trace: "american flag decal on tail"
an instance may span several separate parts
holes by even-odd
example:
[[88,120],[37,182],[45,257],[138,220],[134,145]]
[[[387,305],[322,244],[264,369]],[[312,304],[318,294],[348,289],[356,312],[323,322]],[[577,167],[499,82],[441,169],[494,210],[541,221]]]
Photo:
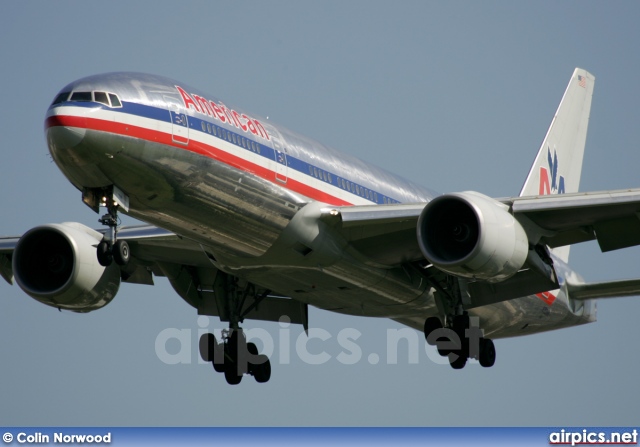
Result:
[[579,75],[578,76],[578,85],[583,88],[586,88],[586,77]]

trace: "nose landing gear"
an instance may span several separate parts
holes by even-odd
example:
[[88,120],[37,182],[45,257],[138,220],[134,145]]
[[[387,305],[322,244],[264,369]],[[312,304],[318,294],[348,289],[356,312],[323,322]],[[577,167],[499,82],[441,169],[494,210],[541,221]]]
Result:
[[117,203],[113,202],[107,205],[108,212],[99,219],[100,223],[107,226],[108,230],[105,234],[105,238],[97,245],[97,255],[99,263],[103,266],[107,267],[114,261],[121,266],[127,265],[130,259],[130,248],[126,241],[122,240],[117,240],[118,221],[117,214]]
[[119,220],[117,214],[120,207],[128,212],[128,197],[115,186],[99,190],[83,190],[83,201],[95,211],[98,212],[100,207],[106,207],[108,212],[99,219],[100,223],[108,227],[103,239],[97,246],[97,257],[100,265],[107,267],[114,261],[121,266],[127,265],[130,259],[130,248],[126,241],[122,240],[117,240],[117,235]]

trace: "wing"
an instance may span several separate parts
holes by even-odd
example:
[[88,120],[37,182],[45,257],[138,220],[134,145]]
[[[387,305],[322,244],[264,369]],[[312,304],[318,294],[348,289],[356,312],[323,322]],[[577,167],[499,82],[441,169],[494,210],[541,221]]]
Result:
[[[545,246],[552,248],[596,239],[602,251],[615,250],[640,244],[640,189],[510,198],[496,200],[487,198],[490,208],[503,208],[499,213],[510,214],[522,227],[526,234],[525,244],[529,246],[526,259],[507,280],[490,280],[469,274],[467,287],[473,302],[466,303],[470,307],[484,305],[559,288],[557,276]],[[423,266],[436,263],[421,251],[417,229],[421,215],[425,211],[426,203],[393,205],[341,207],[326,208],[323,213],[323,219],[332,224],[358,253],[371,264],[380,267],[389,267],[418,262]],[[577,285],[572,289],[581,300],[589,297],[630,296],[638,289],[637,282],[613,284],[605,283],[597,285]],[[438,275],[430,274],[429,278],[436,288],[445,283],[446,272]],[[472,202],[480,195],[473,193],[464,193],[457,196],[464,196]],[[502,236],[499,229],[497,238],[499,243]]]
[[[603,252],[640,245],[640,188],[626,190],[507,198],[495,200],[509,207],[510,212],[524,228],[531,244],[541,243],[553,248],[596,239]],[[388,266],[425,259],[419,248],[416,236],[417,221],[427,203],[336,207],[325,208],[322,218],[338,226],[343,236],[360,252],[372,261]]]
[[[186,301],[198,310],[198,314],[217,316],[223,321],[228,321],[228,310],[223,300],[218,298],[215,291],[220,275],[200,244],[158,227],[144,225],[122,228],[118,230],[118,239],[127,241],[131,251],[131,258],[128,264],[120,269],[120,277],[123,282],[154,285],[153,276],[167,277],[175,291]],[[248,300],[242,311],[243,318],[270,321],[278,321],[282,315],[287,315],[293,323],[307,325],[307,305],[271,291],[261,291],[259,305]],[[13,284],[13,275],[12,256],[21,236],[0,238],[0,274],[9,284]],[[71,225],[75,228],[83,228],[83,231],[94,235],[95,247],[101,238],[105,230],[92,230],[79,224],[63,224],[58,228]]]
[[509,206],[513,214],[527,230],[530,242],[536,243],[541,242],[552,248],[596,239],[603,252],[640,245],[640,189],[625,190],[526,197],[520,197],[500,200]]

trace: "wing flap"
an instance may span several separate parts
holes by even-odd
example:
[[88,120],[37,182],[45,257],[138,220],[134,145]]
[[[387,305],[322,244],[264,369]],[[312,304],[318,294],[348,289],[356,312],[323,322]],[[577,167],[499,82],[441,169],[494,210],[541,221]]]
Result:
[[380,225],[401,225],[415,222],[426,205],[426,203],[417,203],[390,205],[369,205],[342,207],[331,208],[326,210],[325,214],[332,215],[340,214],[343,228],[364,227],[368,227]]
[[420,203],[385,205],[371,205],[327,208],[323,210],[322,219],[339,227],[340,234],[364,257],[366,261],[385,266],[394,266],[402,263],[424,259],[417,242],[416,230],[418,217],[426,205],[426,202]]

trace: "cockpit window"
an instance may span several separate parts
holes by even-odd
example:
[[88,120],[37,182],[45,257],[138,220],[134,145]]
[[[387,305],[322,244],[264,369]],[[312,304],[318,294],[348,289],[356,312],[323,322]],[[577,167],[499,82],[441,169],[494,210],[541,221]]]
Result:
[[101,103],[105,105],[110,106],[109,100],[107,94],[108,93],[97,91],[95,92],[94,93],[94,98],[95,102]]
[[113,94],[114,93],[109,93],[109,97],[111,100],[111,106],[114,107],[122,107],[122,105],[117,95]]
[[70,101],[87,102],[91,102],[92,100],[92,92],[85,92],[75,91],[71,96]]
[[68,98],[70,93],[68,90],[67,92],[63,92],[58,94],[54,100],[51,105],[54,105],[59,104],[66,101]]
[[[109,107],[118,108],[123,106],[117,94],[100,91],[87,92],[85,91],[74,91],[68,101],[87,102],[95,102],[103,104]],[[65,93],[62,93],[57,96],[53,104],[57,104],[66,100],[69,95],[69,91]]]

